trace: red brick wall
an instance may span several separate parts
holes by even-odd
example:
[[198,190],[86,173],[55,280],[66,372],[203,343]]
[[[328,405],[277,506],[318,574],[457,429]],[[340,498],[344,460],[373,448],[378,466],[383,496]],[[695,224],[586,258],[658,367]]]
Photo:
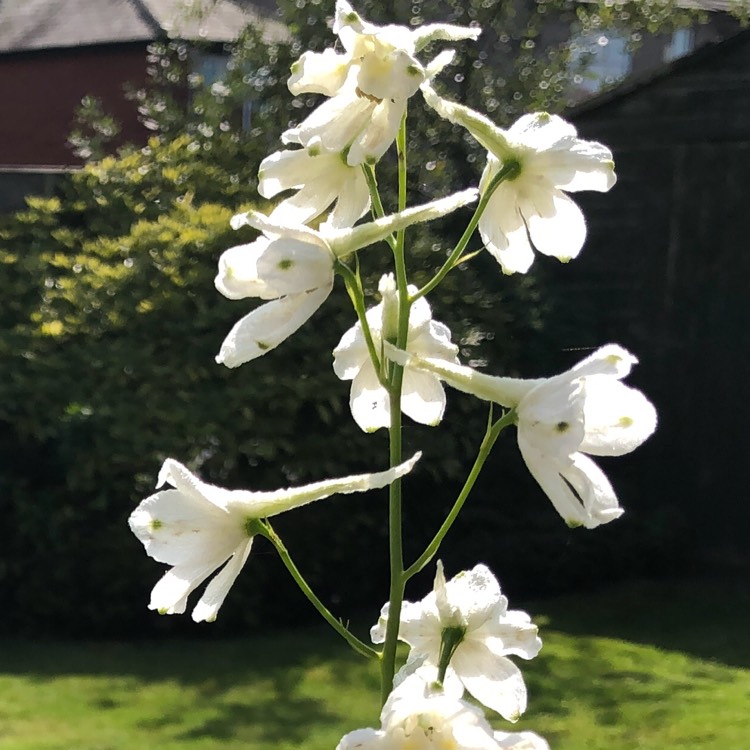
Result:
[[122,123],[122,140],[138,142],[145,141],[146,131],[137,121],[135,105],[123,97],[123,84],[129,82],[138,85],[145,80],[146,54],[145,43],[127,44],[8,54],[0,54],[0,166],[74,165],[79,163],[66,146],[67,134],[72,130],[74,111],[84,95],[91,94],[101,99],[105,109]]

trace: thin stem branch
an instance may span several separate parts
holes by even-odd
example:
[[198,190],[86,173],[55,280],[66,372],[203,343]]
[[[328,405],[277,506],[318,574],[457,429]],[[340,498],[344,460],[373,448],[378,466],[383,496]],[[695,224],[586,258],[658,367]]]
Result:
[[[368,186],[372,207],[372,215],[376,220],[385,216],[385,212],[379,192],[378,188],[376,175],[374,166],[364,163],[361,165]],[[395,249],[396,244],[396,240],[392,235],[386,238],[391,249]]]
[[426,295],[436,288],[450,271],[457,265],[483,214],[495,189],[504,181],[515,179],[520,172],[520,165],[514,161],[508,161],[493,178],[487,188],[483,193],[472,217],[466,229],[448,258],[432,280],[426,284],[411,297],[412,302]]
[[285,566],[299,587],[308,599],[333,629],[359,654],[368,658],[380,658],[380,653],[363,642],[351,633],[340,620],[333,616],[312,590],[292,560],[285,546],[268,521],[261,521],[258,528],[258,532],[267,538],[274,546]]
[[516,414],[512,409],[493,424],[489,422],[476,459],[460,493],[457,498],[450,512],[430,543],[422,554],[404,573],[404,578],[407,580],[423,569],[430,562],[437,552],[444,538],[452,526],[470,493],[490,452],[501,432],[507,427],[515,422]]

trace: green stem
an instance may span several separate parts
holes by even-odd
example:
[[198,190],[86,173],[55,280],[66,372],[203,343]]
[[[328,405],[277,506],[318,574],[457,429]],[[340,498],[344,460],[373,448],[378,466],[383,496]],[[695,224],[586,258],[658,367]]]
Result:
[[[389,550],[390,572],[389,611],[381,663],[381,703],[385,703],[393,687],[400,618],[405,586],[402,532],[402,494],[401,479],[397,479],[389,486]],[[402,427],[401,394],[403,378],[403,368],[392,363],[388,388],[390,405],[389,449],[391,466],[398,465],[402,459]],[[396,345],[400,348],[405,348],[407,343],[410,305],[405,263],[405,230],[398,230],[393,250],[399,301],[399,315]],[[406,206],[406,114],[404,114],[397,138],[399,178],[399,210]]]
[[347,291],[361,326],[371,360],[382,386],[388,385],[384,381],[382,371],[380,355],[375,345],[366,315],[365,302],[360,277],[341,261],[337,261],[336,268],[343,276]]
[[451,254],[432,280],[427,283],[411,298],[412,302],[426,295],[436,288],[450,271],[456,266],[479,222],[486,208],[493,193],[502,182],[515,179],[520,173],[521,168],[519,163],[514,161],[508,161],[492,179],[487,188],[483,193],[472,217],[468,225]]
[[299,587],[308,599],[328,623],[357,653],[369,658],[380,658],[380,653],[357,638],[344,626],[342,622],[333,616],[312,590],[295,565],[281,539],[275,532],[268,521],[257,521],[256,531],[264,536],[272,543],[290,574]]
[[[385,212],[379,192],[377,182],[374,166],[364,163],[361,165],[368,186],[372,207],[372,215],[376,220],[385,216]],[[396,240],[392,235],[386,238],[386,240],[391,248],[395,250]]]
[[476,459],[460,493],[457,498],[450,512],[430,543],[422,554],[404,573],[404,578],[407,580],[423,569],[430,562],[437,552],[444,538],[452,526],[470,493],[493,446],[502,431],[517,420],[515,411],[511,410],[493,424],[489,422]]

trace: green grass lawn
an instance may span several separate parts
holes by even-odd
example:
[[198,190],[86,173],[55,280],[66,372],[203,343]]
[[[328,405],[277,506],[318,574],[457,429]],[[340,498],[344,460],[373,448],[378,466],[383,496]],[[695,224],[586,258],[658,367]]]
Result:
[[[293,750],[333,750],[342,735],[353,728],[374,725],[377,715],[378,676],[375,667],[353,653],[330,631],[319,628],[223,642],[171,640],[159,643],[0,642],[0,748],[4,750]],[[530,708],[518,726],[545,735],[554,750],[750,750],[750,596],[747,589],[718,583],[660,583],[623,586],[597,594],[549,600],[526,607],[540,625],[545,646],[537,659],[522,664],[529,688]],[[498,718],[496,728],[509,728]]]

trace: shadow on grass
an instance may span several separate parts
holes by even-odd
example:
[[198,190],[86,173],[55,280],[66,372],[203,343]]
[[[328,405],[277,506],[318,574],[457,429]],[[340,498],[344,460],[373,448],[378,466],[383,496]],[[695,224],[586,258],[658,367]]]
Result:
[[577,636],[592,635],[655,646],[666,651],[677,651],[729,666],[750,668],[750,642],[747,637],[750,620],[750,587],[746,580],[700,580],[644,581],[622,584],[607,590],[550,599],[529,611],[544,613],[549,627]]

